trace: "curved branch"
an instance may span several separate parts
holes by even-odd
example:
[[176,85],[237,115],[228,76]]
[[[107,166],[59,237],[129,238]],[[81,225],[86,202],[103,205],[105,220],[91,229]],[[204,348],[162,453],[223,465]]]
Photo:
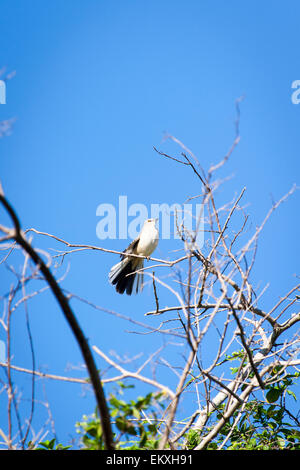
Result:
[[91,350],[80,326],[69,304],[68,300],[63,293],[51,272],[42,259],[27,241],[22,232],[20,223],[14,210],[5,197],[0,192],[0,201],[7,211],[11,218],[14,225],[14,230],[7,231],[10,236],[21,246],[30,257],[37,267],[38,266],[58,302],[65,317],[74,335],[79,346],[86,364],[94,391],[95,396],[100,414],[104,440],[106,448],[110,450],[114,449],[113,436],[111,425],[109,412],[106,401],[104,392],[97,368]]

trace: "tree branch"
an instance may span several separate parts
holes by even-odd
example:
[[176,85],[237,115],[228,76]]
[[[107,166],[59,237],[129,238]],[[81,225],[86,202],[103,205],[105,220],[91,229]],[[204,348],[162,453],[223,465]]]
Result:
[[114,449],[113,435],[111,427],[110,418],[104,392],[97,368],[92,354],[87,341],[79,324],[71,308],[67,299],[60,288],[50,270],[45,264],[43,260],[27,241],[22,233],[20,223],[14,210],[6,198],[0,193],[0,201],[10,215],[14,225],[14,230],[10,230],[10,235],[25,251],[29,255],[31,259],[39,268],[57,300],[64,315],[73,333],[81,351],[87,367],[93,388],[100,414],[104,440],[106,448],[110,450]]

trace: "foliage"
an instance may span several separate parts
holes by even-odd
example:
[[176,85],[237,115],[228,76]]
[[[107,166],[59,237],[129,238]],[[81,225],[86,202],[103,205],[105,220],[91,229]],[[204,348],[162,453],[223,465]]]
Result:
[[[265,400],[259,400],[255,397],[244,405],[242,410],[238,409],[226,422],[216,437],[206,446],[208,450],[222,449],[231,450],[300,450],[300,433],[297,418],[292,416],[285,404],[285,395],[291,396],[296,401],[296,395],[290,387],[295,385],[300,373],[286,374],[279,368],[274,368],[272,374],[276,379],[273,383],[267,386],[265,392]],[[118,382],[118,389],[109,395],[108,399],[111,417],[114,425],[114,438],[119,450],[157,449],[159,442],[159,433],[160,421],[158,412],[165,409],[163,393],[149,393],[142,397],[125,400],[123,395],[127,389],[134,389],[133,385],[126,386],[122,382]],[[83,420],[75,424],[80,438],[81,448],[85,450],[104,450],[104,443],[100,419],[97,411],[90,416],[83,416]],[[194,449],[205,435],[212,429],[217,421],[221,419],[226,407],[224,402],[210,417],[207,425],[200,434],[196,429],[189,429],[178,444],[178,449]],[[71,447],[56,443],[56,438],[40,442],[36,450],[66,450]],[[226,360],[241,359],[241,353],[234,353]]]
[[[285,373],[283,367],[279,366],[272,370],[271,375],[274,379],[274,382],[266,387],[265,396],[265,400],[259,400],[255,397],[247,403],[245,405],[243,410],[237,409],[226,422],[219,432],[216,438],[209,443],[207,447],[208,450],[219,449],[221,445],[225,450],[300,450],[300,441],[299,420],[290,413],[285,404],[285,399],[286,395],[291,396],[296,402],[296,396],[294,392],[290,387],[296,384],[296,382],[300,375],[298,372],[291,374]],[[207,434],[222,417],[227,405],[223,403],[219,406],[217,411],[210,416],[210,425],[200,433],[193,429],[189,430],[186,437],[188,449],[193,449],[199,444],[203,436]],[[236,352],[231,355],[227,356],[227,360],[242,359],[240,352]],[[239,368],[231,368],[232,372],[235,373]]]
[[[56,440],[54,437],[53,439],[44,441],[39,443],[39,446],[34,448],[34,450],[67,450],[71,448],[71,446],[65,446],[61,444],[57,444],[55,445]],[[28,447],[30,449],[32,445],[32,442],[29,442]]]
[[[235,412],[226,423],[218,434],[217,438],[208,445],[207,449],[211,450],[218,449],[228,434],[231,433],[229,441],[225,448],[229,450],[300,450],[300,431],[291,422],[285,421],[289,417],[285,409],[275,405],[266,406],[266,404],[255,399],[247,403],[237,425],[233,427],[234,422],[238,415],[239,411]],[[201,437],[196,430],[190,430],[187,437],[188,441],[188,448],[193,449],[200,441]],[[221,405],[219,411],[218,417],[220,417],[225,405]]]
[[[139,397],[135,400],[126,401],[120,398],[124,393],[124,389],[135,388],[132,386],[126,386],[122,382],[118,382],[119,388],[115,393],[111,393],[108,400],[111,417],[114,425],[115,436],[115,441],[118,449],[128,450],[141,449],[156,449],[158,445],[158,430],[159,424],[157,416],[157,408],[164,409],[163,393],[149,393],[143,397]],[[97,411],[91,416],[84,416],[82,421],[76,424],[77,430],[81,437],[81,441],[83,449],[96,450],[103,450],[104,446],[102,430],[99,416]]]

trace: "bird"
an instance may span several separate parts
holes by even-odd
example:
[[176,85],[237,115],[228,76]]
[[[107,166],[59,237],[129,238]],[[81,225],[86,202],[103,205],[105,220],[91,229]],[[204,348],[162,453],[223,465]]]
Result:
[[145,221],[138,237],[130,243],[130,245],[125,249],[121,255],[121,261],[113,266],[112,267],[109,273],[109,280],[111,284],[115,286],[117,292],[121,294],[125,293],[130,296],[133,292],[137,293],[142,291],[143,287],[143,272],[136,272],[143,268],[144,262],[143,258],[132,257],[127,255],[134,254],[149,257],[157,247],[159,238],[159,233],[156,227],[156,219],[150,218]]

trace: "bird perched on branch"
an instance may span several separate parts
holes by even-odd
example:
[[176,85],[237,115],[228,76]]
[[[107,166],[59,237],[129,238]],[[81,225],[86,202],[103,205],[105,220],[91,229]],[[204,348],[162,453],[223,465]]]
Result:
[[143,272],[137,272],[142,269],[144,264],[144,259],[130,256],[130,254],[139,255],[149,257],[153,252],[157,246],[158,243],[159,233],[156,227],[156,219],[147,219],[144,224],[138,237],[134,240],[131,243],[121,256],[121,261],[112,267],[109,274],[109,281],[116,286],[116,291],[122,295],[125,291],[129,296],[133,292],[137,293],[141,291],[143,287]]

